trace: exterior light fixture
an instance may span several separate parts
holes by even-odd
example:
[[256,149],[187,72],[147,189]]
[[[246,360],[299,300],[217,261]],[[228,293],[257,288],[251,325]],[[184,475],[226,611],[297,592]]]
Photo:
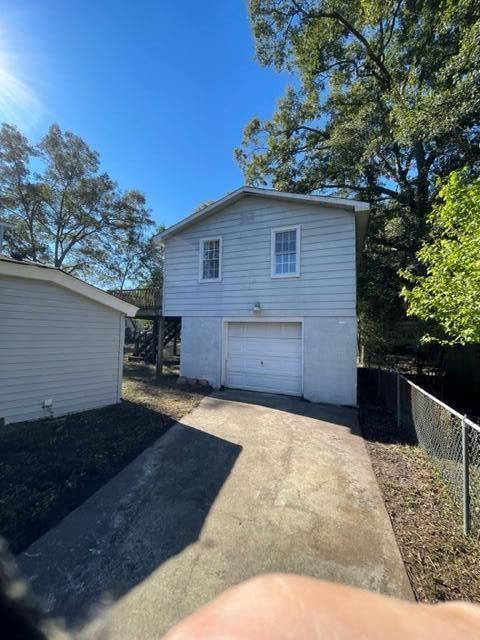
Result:
[[259,313],[261,310],[261,306],[260,302],[256,301],[253,307],[253,312],[255,313]]

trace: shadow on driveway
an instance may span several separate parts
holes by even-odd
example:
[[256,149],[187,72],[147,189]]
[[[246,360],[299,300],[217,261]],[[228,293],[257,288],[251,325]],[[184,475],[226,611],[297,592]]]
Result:
[[178,422],[151,447],[145,451],[114,478],[56,527],[34,543],[18,559],[21,571],[28,577],[33,591],[49,615],[64,618],[67,627],[82,626],[99,606],[112,604],[151,574],[163,563],[197,540],[210,509],[240,454],[241,446]]

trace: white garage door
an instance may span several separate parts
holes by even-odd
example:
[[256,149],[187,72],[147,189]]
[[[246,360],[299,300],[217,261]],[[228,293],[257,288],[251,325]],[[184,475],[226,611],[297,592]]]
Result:
[[300,323],[280,322],[273,323],[265,322],[230,322],[227,329],[226,377],[225,386],[257,391],[295,395],[302,395],[302,329]]

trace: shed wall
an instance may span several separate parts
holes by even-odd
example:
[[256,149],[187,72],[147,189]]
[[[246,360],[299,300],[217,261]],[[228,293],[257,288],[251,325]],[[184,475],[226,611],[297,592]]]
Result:
[[[21,278],[0,276],[0,419],[4,418],[6,423],[61,415],[116,403],[120,400],[121,390],[124,318],[121,313],[53,284]],[[43,401],[52,398],[52,409],[44,408]]]

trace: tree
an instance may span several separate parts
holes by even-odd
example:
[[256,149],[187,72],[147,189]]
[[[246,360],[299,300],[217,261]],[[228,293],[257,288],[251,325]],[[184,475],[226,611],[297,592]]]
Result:
[[477,67],[480,50],[480,6],[476,0],[390,0],[380,3],[375,0],[250,0],[250,11],[259,62],[298,73],[299,88],[290,87],[272,119],[264,122],[255,117],[246,128],[243,148],[236,152],[250,182],[265,182],[269,178],[277,188],[305,192],[320,190],[349,191],[373,201],[393,201],[416,216],[424,216],[429,209],[434,195],[435,176],[444,175],[468,162],[478,163],[480,96]]
[[30,167],[30,161],[38,154],[25,137],[12,125],[4,124],[0,130],[0,209],[2,217],[15,223],[13,230],[9,231],[6,238],[11,249],[34,260],[48,260],[48,241],[44,228],[45,220],[40,190],[40,185],[34,182]]
[[480,54],[480,4],[475,0],[255,0],[250,0],[250,12],[258,60],[264,65],[295,74],[295,85],[288,88],[271,119],[263,121],[256,117],[246,126],[242,147],[235,152],[249,184],[267,184],[292,192],[320,192],[354,196],[369,201],[372,206],[365,261],[359,289],[361,314],[370,316],[370,320],[389,322],[403,312],[399,293],[401,286],[397,271],[410,263],[425,234],[425,220],[437,194],[437,179],[466,164],[478,174],[480,154],[480,86],[476,64]]
[[14,126],[3,124],[0,133],[0,202],[2,216],[14,224],[14,232],[7,235],[11,250],[33,260],[39,260],[97,282],[117,280],[121,269],[123,282],[135,276],[134,262],[126,254],[132,255],[135,240],[146,240],[147,229],[153,225],[143,194],[135,190],[123,192],[107,173],[100,171],[99,156],[79,137],[70,132],[64,132],[54,124],[39,144],[33,147]]
[[434,328],[424,339],[439,341],[446,344],[480,343],[480,178],[471,179],[468,171],[454,171],[440,191],[440,200],[428,217],[430,236],[418,253],[418,260],[424,271],[422,276],[409,269],[401,272],[410,284],[401,290],[408,305],[408,314],[429,322]]
[[98,280],[105,286],[112,289],[123,289],[133,284],[142,287],[160,286],[163,279],[163,251],[161,247],[155,240],[156,235],[165,229],[160,225],[153,234],[148,233],[142,228],[132,226],[119,230],[112,236],[107,248],[107,259],[103,265],[103,269],[98,275]]

